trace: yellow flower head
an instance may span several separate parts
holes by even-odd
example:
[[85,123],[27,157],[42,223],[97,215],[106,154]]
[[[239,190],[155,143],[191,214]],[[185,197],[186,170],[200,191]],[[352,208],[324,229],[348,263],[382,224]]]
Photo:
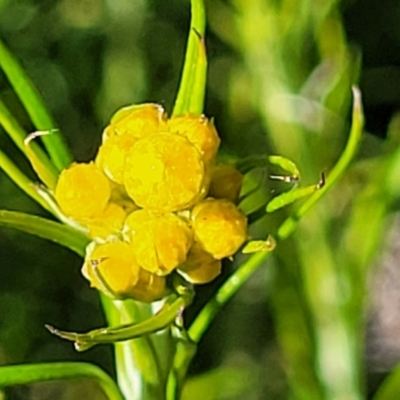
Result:
[[227,199],[235,203],[239,200],[239,197],[242,186],[243,180],[242,174],[231,165],[227,164],[222,164],[214,166],[212,173],[208,196],[219,199]]
[[124,235],[131,245],[137,261],[141,267],[150,272],[160,275],[166,275],[170,273],[184,261],[191,245],[192,241],[192,232],[185,220],[178,216],[172,213],[162,214],[156,214],[150,211],[142,209],[132,213],[126,218],[124,229]]
[[150,273],[140,268],[136,261],[131,247],[126,242],[109,242],[104,244],[96,245],[89,252],[86,258],[82,271],[83,275],[90,281],[92,286],[112,297],[131,298],[141,301],[148,302],[154,301],[162,298],[165,294],[166,288],[165,279]]
[[61,209],[66,215],[77,219],[95,217],[103,212],[109,200],[111,192],[109,181],[100,168],[93,163],[83,164],[85,163],[74,163],[68,168],[62,171],[58,179],[57,185],[55,189],[55,197]]
[[128,134],[138,139],[151,134],[167,130],[167,125],[166,121],[167,117],[162,107],[156,104],[149,103],[147,104],[129,106],[122,108],[115,113],[111,119],[111,122],[104,132],[103,139],[105,142],[111,135],[123,135]]
[[171,132],[184,136],[199,150],[203,158],[204,163],[208,165],[214,162],[218,149],[220,143],[220,139],[212,121],[210,121],[203,115],[194,115],[188,114],[184,116],[172,117],[168,122],[169,128]]
[[125,161],[124,182],[127,193],[140,207],[155,211],[164,212],[178,211],[192,206],[204,192],[204,166],[199,152],[185,137],[168,133],[159,133],[142,138],[133,145]]
[[215,259],[212,255],[203,250],[199,244],[195,242],[192,246],[188,254],[185,262],[179,266],[178,271],[186,280],[194,284],[203,284],[208,283],[215,279],[220,274],[222,265],[220,260]]
[[203,249],[217,259],[232,256],[240,247],[246,239],[247,221],[245,215],[231,201],[222,199],[213,199],[209,198],[199,203],[193,208],[191,215],[195,239]]

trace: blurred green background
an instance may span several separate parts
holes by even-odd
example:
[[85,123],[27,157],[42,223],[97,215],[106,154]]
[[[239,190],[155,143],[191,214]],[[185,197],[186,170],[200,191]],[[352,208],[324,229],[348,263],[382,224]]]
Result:
[[[365,139],[360,157],[361,161],[380,154],[390,121],[400,105],[400,2],[393,0],[360,0],[338,2],[325,0],[210,0],[206,2],[209,23],[206,42],[209,60],[209,75],[205,114],[214,116],[222,141],[222,155],[238,157],[275,152],[294,159],[303,172],[305,183],[316,183],[320,171],[330,168],[340,152],[348,132],[351,83],[359,83],[363,94],[368,135]],[[179,81],[190,17],[188,0],[0,0],[0,36],[20,61],[40,91],[78,161],[92,160],[100,141],[102,129],[114,111],[127,104],[150,101],[160,103],[170,112]],[[75,352],[70,344],[51,336],[44,328],[45,323],[76,331],[85,331],[104,324],[97,294],[80,275],[81,260],[67,250],[15,231],[0,228],[0,364],[61,360],[85,360],[94,362],[113,374],[112,352],[109,346],[102,346],[81,354]],[[248,386],[209,398],[244,399],[285,399],[288,389],[286,373],[289,361],[283,356],[275,330],[284,323],[276,317],[282,304],[272,292],[282,285],[275,268],[261,269],[223,310],[205,337],[191,370],[192,375],[221,366],[246,367]],[[100,398],[91,387],[76,388],[59,383],[8,389],[8,399],[63,399],[84,398]],[[42,210],[20,192],[4,174],[0,171],[0,209],[20,210],[46,216]],[[4,77],[0,74],[0,94],[29,132],[33,128]],[[213,284],[199,289],[195,305],[186,313],[189,321],[214,290],[225,278],[232,266],[227,262],[224,274]],[[0,147],[13,157],[27,174],[33,178],[28,166],[5,134],[0,131]],[[340,219],[351,199],[349,185],[345,186],[345,200],[336,204],[336,225],[330,226],[334,237],[339,234]],[[381,376],[374,369],[366,380],[367,390],[372,393]],[[267,233],[270,229],[264,220],[252,228],[255,236]],[[365,174],[353,173],[355,191],[365,183]],[[281,249],[282,257],[295,259],[293,249]],[[279,256],[274,261],[274,265],[280,265]],[[364,364],[369,369],[368,356]]]

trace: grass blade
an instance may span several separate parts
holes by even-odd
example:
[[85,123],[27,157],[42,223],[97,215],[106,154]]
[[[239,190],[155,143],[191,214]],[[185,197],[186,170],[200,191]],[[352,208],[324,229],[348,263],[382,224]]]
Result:
[[[54,129],[56,126],[45,105],[39,93],[17,60],[0,40],[0,66],[3,70],[9,81],[26,110],[37,130],[41,131]],[[58,131],[53,135],[49,135],[42,138],[44,144],[56,168],[60,171],[72,162],[72,158],[60,133]]]
[[70,249],[82,257],[85,255],[85,249],[89,242],[89,238],[83,233],[69,226],[37,216],[14,211],[0,210],[0,226],[17,229],[22,231],[51,241]]
[[186,113],[201,114],[203,110],[207,68],[207,62],[204,41],[205,26],[206,22],[205,11],[203,0],[191,0],[191,21],[183,70],[179,88],[172,115],[182,115]]
[[45,171],[46,179],[46,183],[49,188],[54,188],[57,180],[58,172],[43,150],[36,143],[30,141],[29,145],[24,144],[27,137],[27,133],[21,126],[8,109],[4,103],[0,100],[0,124],[17,146],[26,156],[33,165],[32,159],[41,171]]

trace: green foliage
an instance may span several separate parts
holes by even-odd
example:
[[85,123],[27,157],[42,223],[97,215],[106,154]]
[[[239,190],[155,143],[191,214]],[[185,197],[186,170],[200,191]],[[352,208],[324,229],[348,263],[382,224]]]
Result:
[[[225,267],[221,280],[193,294],[191,288],[177,284],[163,307],[100,297],[108,327],[75,334],[69,330],[88,331],[86,312],[75,309],[62,312],[62,324],[71,319],[77,325],[66,331],[50,328],[50,332],[74,342],[79,351],[101,343],[114,343],[116,380],[125,400],[169,399],[203,399],[252,398],[261,392],[264,398],[294,398],[298,400],[364,399],[366,390],[363,357],[370,268],[385,239],[388,218],[398,209],[399,191],[398,167],[400,158],[398,124],[395,117],[385,140],[371,143],[365,131],[360,91],[353,89],[353,110],[350,135],[348,118],[351,90],[362,70],[360,53],[346,37],[342,6],[334,1],[207,1],[209,35],[205,32],[205,8],[202,0],[191,0],[191,27],[181,26],[190,2],[133,2],[91,3],[88,13],[79,2],[64,1],[45,6],[33,1],[17,2],[24,17],[18,19],[20,28],[5,24],[0,30],[13,52],[0,42],[0,66],[4,73],[1,83],[0,124],[15,146],[4,135],[0,136],[0,170],[42,208],[47,218],[14,211],[0,210],[0,234],[33,253],[12,228],[50,240],[84,256],[88,238],[84,229],[61,213],[52,195],[58,172],[73,160],[43,99],[31,81],[29,69],[36,63],[43,69],[44,83],[36,76],[50,108],[75,147],[79,159],[93,156],[102,123],[119,107],[133,102],[164,100],[173,115],[200,113],[213,114],[222,139],[221,160],[233,162],[246,176],[240,206],[249,215],[251,239],[231,267]],[[0,366],[0,388],[46,380],[87,377],[96,380],[110,399],[123,399],[112,379],[95,365],[67,363]],[[25,288],[15,285],[14,293],[5,300],[11,275],[9,260],[1,261],[5,275],[0,284],[0,305],[10,309],[3,318],[25,338],[22,354],[35,348],[26,326],[42,326],[45,321],[32,319],[24,302]],[[63,269],[78,276],[77,272],[59,260],[31,280],[51,276],[53,295],[65,285],[58,277]],[[400,392],[397,367],[375,394],[376,400],[397,398]],[[4,176],[0,176],[2,208],[13,208],[20,196]],[[0,328],[0,363],[18,363],[26,359],[13,359]],[[183,36],[189,34],[180,84],[176,82],[184,51]],[[252,359],[250,372],[237,365],[242,356]],[[15,5],[0,4],[0,21]],[[17,60],[20,51],[29,60],[26,71]],[[77,308],[87,308],[89,294],[82,294]],[[46,51],[26,51],[37,41]],[[42,36],[41,26],[48,26],[52,34]],[[30,46],[21,45],[21,38],[30,37]],[[26,140],[30,131],[41,139]],[[94,141],[89,129],[98,132]],[[205,103],[207,69],[208,96]],[[75,313],[85,317],[74,321]],[[34,182],[39,179],[48,187]]]

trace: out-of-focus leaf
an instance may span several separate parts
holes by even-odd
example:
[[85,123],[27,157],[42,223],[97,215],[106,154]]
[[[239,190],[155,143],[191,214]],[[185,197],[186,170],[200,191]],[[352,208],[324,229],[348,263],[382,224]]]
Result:
[[182,400],[219,400],[236,398],[240,398],[251,391],[251,388],[254,387],[256,374],[252,368],[240,368],[224,367],[193,377],[187,381],[183,389]]
[[400,364],[398,364],[394,370],[390,374],[383,382],[378,389],[378,390],[372,400],[395,400],[400,398]]

